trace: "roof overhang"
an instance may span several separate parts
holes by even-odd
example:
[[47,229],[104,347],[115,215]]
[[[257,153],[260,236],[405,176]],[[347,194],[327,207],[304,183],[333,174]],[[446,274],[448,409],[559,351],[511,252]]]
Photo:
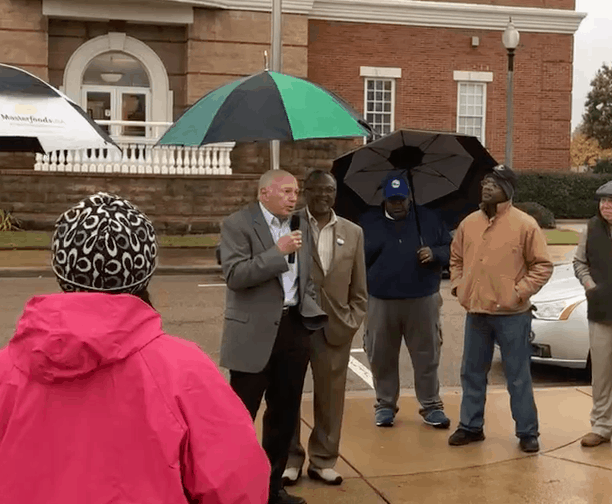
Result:
[[[342,22],[371,23],[448,28],[491,30],[504,30],[510,16],[519,32],[558,33],[575,34],[586,14],[570,10],[523,7],[417,0],[282,0],[283,13],[307,15],[311,19],[316,19]],[[161,24],[189,24],[193,22],[193,7],[233,10],[271,12],[273,0],[108,0],[102,3],[93,3],[87,0],[43,0],[43,14],[54,17],[86,19],[114,19]]]

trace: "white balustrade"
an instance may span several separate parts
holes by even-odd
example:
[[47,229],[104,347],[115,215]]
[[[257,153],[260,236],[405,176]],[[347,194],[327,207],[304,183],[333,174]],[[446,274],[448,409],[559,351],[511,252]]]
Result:
[[54,151],[49,154],[37,154],[34,169],[40,171],[103,173],[154,174],[178,176],[189,175],[227,175],[232,173],[230,155],[235,142],[212,144],[201,147],[185,147],[165,146],[155,147],[151,144],[127,142],[117,142],[122,150],[121,154],[114,149],[87,149]]

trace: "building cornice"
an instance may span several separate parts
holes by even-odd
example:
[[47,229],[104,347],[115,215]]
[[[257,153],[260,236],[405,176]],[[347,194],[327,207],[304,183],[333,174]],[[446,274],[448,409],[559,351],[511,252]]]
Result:
[[182,4],[167,0],[163,2],[158,1],[154,3],[146,0],[106,0],[102,2],[91,2],[87,0],[42,0],[42,14],[49,17],[86,20],[119,20],[143,23],[166,24],[190,24],[194,22],[193,7],[186,4]]
[[[271,12],[272,0],[165,0],[169,2],[201,7],[216,8],[230,10],[237,10],[256,11]],[[311,14],[315,0],[282,0],[282,7],[283,13],[290,14],[302,14],[306,15]]]
[[[311,19],[329,20],[343,22],[372,23],[450,28],[489,30],[504,30],[510,16],[516,28],[522,32],[536,32],[574,34],[586,14],[570,10],[447,2],[439,2],[420,0],[283,0],[283,13],[292,14],[306,14]],[[172,2],[195,6],[240,10],[261,11],[270,12],[272,0],[166,0]]]

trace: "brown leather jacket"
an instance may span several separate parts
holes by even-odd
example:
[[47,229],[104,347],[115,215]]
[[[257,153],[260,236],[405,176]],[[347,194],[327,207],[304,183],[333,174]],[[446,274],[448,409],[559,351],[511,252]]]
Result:
[[450,267],[452,292],[467,311],[471,313],[500,314],[512,314],[525,312],[531,308],[530,297],[539,291],[552,275],[553,266],[548,253],[545,235],[532,217],[514,207],[510,201],[498,203],[496,215],[490,220],[482,209],[471,214],[462,221],[457,229],[451,246]]

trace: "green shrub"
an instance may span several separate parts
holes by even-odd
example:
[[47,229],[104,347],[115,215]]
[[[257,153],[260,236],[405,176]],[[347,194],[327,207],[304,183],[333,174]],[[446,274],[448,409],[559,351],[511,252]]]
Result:
[[538,203],[532,202],[518,202],[514,206],[535,218],[541,228],[550,229],[554,229],[556,225],[554,215],[550,210]]
[[600,174],[611,174],[612,172],[612,159],[600,159],[593,168],[593,173]]
[[612,174],[565,173],[547,173],[523,172],[519,174],[514,201],[515,203],[530,202],[538,203],[551,211],[556,219],[586,219],[592,217],[597,212],[597,203],[594,197],[597,188],[612,179]]

